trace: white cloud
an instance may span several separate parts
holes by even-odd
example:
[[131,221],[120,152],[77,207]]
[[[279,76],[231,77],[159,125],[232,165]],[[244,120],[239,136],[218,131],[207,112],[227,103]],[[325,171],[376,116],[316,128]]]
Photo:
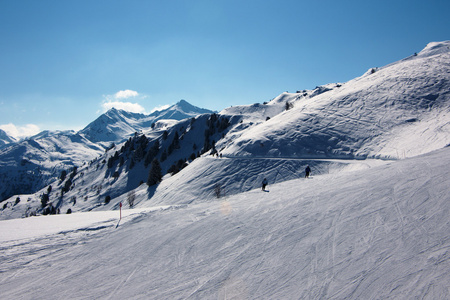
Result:
[[136,91],[130,90],[126,89],[128,90],[122,90],[113,95],[116,100],[117,99],[126,99],[135,97],[139,96],[139,93]]
[[144,99],[146,96],[140,94],[136,91],[130,90],[122,90],[112,95],[104,95],[103,97],[104,99],[101,105],[103,112],[105,112],[110,109],[113,108],[135,113],[145,113],[145,108],[138,103],[134,103],[126,100],[130,98]]
[[4,130],[7,134],[15,138],[20,138],[32,136],[37,134],[41,131],[39,127],[40,126],[38,126],[34,124],[28,124],[21,126],[17,126],[11,123],[8,124],[0,125],[0,129]]

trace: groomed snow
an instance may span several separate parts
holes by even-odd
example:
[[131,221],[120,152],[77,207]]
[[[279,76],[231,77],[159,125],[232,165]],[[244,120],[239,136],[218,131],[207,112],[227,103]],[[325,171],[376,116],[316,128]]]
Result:
[[[3,244],[0,259],[0,299],[59,299],[63,298],[90,299],[338,299],[449,299],[450,265],[450,183],[450,147],[432,153],[361,170],[315,176],[311,179],[297,179],[269,185],[267,193],[258,188],[242,194],[165,209],[142,213],[116,228],[113,221],[104,226],[80,224],[77,230]],[[58,221],[57,217],[35,217],[43,222]],[[106,221],[109,211],[91,215]]]

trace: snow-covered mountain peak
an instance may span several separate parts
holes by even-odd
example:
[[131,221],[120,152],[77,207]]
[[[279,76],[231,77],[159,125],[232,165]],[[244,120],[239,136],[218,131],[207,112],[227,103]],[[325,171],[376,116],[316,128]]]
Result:
[[181,120],[187,118],[194,117],[198,115],[205,114],[209,114],[214,112],[207,109],[200,108],[190,104],[185,100],[180,100],[180,101],[168,108],[164,110],[151,114],[151,116],[156,114],[156,119],[168,119]]
[[113,144],[117,144],[126,140],[137,132],[156,132],[170,128],[180,120],[194,117],[200,114],[211,112],[191,105],[185,101],[180,102],[165,110],[148,115],[130,112],[123,110],[112,108],[100,116],[81,131],[77,132],[71,130],[67,131],[45,131],[19,142],[13,141],[4,133],[0,132],[0,178],[5,178],[0,185],[0,201],[17,193],[32,193],[55,179],[63,170],[67,171],[74,166],[79,166],[99,156]]
[[9,135],[4,131],[0,129],[0,147],[1,147],[10,143],[12,143],[16,141],[17,140],[13,137]]
[[[197,107],[192,105],[185,100],[182,99],[174,105],[173,104],[172,109],[181,111],[187,113],[193,113],[197,114],[204,109],[200,109]],[[211,111],[207,110],[205,110],[209,112]],[[170,107],[169,109],[171,109]]]
[[190,104],[186,100],[182,100],[166,109],[154,112],[149,115],[129,112],[112,108],[100,116],[82,130],[79,132],[94,142],[118,143],[127,139],[136,132],[145,131],[152,127],[157,121],[165,119],[170,120],[180,120],[197,116],[198,115],[206,113],[213,113],[210,110],[199,108]]

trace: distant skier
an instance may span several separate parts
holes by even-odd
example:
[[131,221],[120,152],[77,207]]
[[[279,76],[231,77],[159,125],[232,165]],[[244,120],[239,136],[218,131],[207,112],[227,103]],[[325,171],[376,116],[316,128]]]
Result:
[[305,170],[305,178],[309,178],[310,172],[311,174],[311,170],[309,166],[309,165],[308,165]]
[[265,191],[266,185],[267,187],[268,182],[266,178],[264,178],[264,180],[262,182],[262,191]]

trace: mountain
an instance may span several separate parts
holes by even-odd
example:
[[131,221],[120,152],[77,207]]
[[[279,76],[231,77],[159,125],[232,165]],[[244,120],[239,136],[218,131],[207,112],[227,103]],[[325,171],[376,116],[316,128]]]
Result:
[[[294,93],[283,93],[267,103],[235,106],[218,113],[207,113],[179,120],[150,120],[147,127],[139,127],[145,118],[114,110],[97,128],[104,128],[101,132],[92,131],[89,138],[102,140],[95,144],[82,133],[74,133],[73,140],[84,139],[101,149],[101,153],[32,193],[19,193],[5,200],[0,208],[0,239],[3,245],[0,287],[0,298],[66,297],[77,298],[171,298],[347,299],[395,298],[448,299],[450,232],[448,219],[450,119],[450,41],[430,44],[420,53],[383,67],[371,69],[361,76],[345,83],[333,83]],[[16,148],[16,157],[49,149],[46,138],[27,141],[29,150]],[[161,168],[162,181],[155,184],[147,180],[157,169]],[[121,142],[108,133],[114,127],[126,134]],[[304,168],[310,165],[313,178],[304,179]],[[260,191],[263,178],[269,181],[268,192]],[[61,212],[56,216],[19,218]],[[0,156],[0,163],[9,162]],[[54,149],[54,156],[62,151]]]
[[[178,121],[155,121],[181,109],[186,112],[186,103],[182,101],[172,108],[151,117],[112,110],[92,123],[88,128],[102,128],[114,135],[114,131],[131,134],[126,141],[114,144],[107,152],[77,169],[70,181],[56,181],[50,184],[60,191],[65,189],[63,198],[60,192],[49,194],[49,202],[61,211],[80,211],[117,209],[119,202],[126,202],[128,194],[147,181],[153,158],[159,159],[162,169],[163,181],[158,185],[150,187],[136,202],[140,205],[182,205],[213,196],[216,188],[228,195],[236,194],[254,189],[265,176],[274,183],[300,177],[306,165],[310,165],[316,174],[323,174],[372,167],[380,163],[418,155],[450,145],[449,94],[449,42],[431,44],[418,54],[381,68],[374,68],[362,76],[345,83],[335,83],[293,93],[284,93],[266,103],[230,107],[217,114],[206,114]],[[18,195],[30,199],[28,206],[10,206],[0,214],[2,218],[26,216],[25,210],[42,211],[40,197],[47,192],[45,186],[33,195]],[[220,153],[225,159],[202,159],[212,153]],[[74,204],[73,199],[85,199]],[[202,188],[191,189],[192,184]],[[12,197],[7,203],[15,202]]]
[[6,145],[12,143],[16,141],[17,140],[7,134],[6,132],[0,129],[0,148],[1,148]]
[[62,170],[69,170],[76,166],[81,165],[95,157],[104,153],[104,147],[91,142],[81,135],[72,131],[56,132],[49,132],[47,131],[25,140],[10,144],[0,149],[0,177],[1,181],[0,190],[0,199],[8,198],[15,194],[33,193],[39,190],[59,177]]
[[163,120],[180,120],[194,117],[201,114],[209,114],[214,112],[212,111],[196,107],[183,100],[182,100],[168,108],[160,111],[156,111],[148,115],[128,112],[113,108],[103,114],[79,132],[94,142],[110,142],[118,143],[127,139],[136,132],[140,132],[149,128],[158,121]]
[[[287,103],[293,107],[274,116],[267,114],[272,119],[254,125],[237,138],[223,141],[223,153],[228,155],[253,156],[323,158],[337,157],[350,158],[403,158],[417,155],[441,148],[450,144],[450,100],[450,71],[449,50],[450,42],[430,43],[425,49],[416,55],[381,68],[374,68],[362,76],[343,84],[330,84],[326,86],[318,87],[314,90],[291,94],[285,93],[268,103],[266,107],[277,106]],[[240,111],[238,106],[220,112],[224,114]],[[263,105],[258,111],[267,110]],[[248,122],[256,122],[249,118]]]
[[[25,140],[9,144],[0,149],[0,178],[2,183],[0,187],[0,201],[17,194],[30,194],[40,190],[58,178],[62,171],[70,172],[74,167],[80,167],[105,153],[105,149],[109,149],[110,145],[115,142],[125,141],[136,132],[146,131],[150,132],[164,129],[180,119],[190,118],[203,113],[211,111],[195,107],[183,100],[164,110],[155,112],[149,115],[137,114],[121,110],[111,109],[79,132],[70,131],[44,131]],[[158,126],[151,127],[155,122]]]

